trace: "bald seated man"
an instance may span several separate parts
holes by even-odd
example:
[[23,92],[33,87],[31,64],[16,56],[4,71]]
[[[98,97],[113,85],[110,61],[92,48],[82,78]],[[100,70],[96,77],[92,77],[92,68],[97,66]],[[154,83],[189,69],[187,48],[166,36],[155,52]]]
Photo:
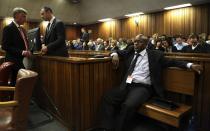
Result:
[[131,119],[137,109],[151,97],[155,95],[160,96],[158,97],[163,97],[163,90],[161,82],[161,73],[163,69],[169,67],[190,68],[195,71],[200,72],[202,69],[200,65],[195,64],[182,61],[169,60],[164,57],[164,53],[156,50],[152,50],[146,49],[148,41],[147,37],[141,34],[136,36],[134,44],[134,51],[127,53],[121,52],[123,51],[118,51],[112,54],[114,64],[117,65],[119,61],[118,56],[122,57],[124,59],[126,68],[126,73],[119,87],[113,89],[109,92],[104,95],[100,109],[99,116],[99,121],[96,127],[89,130],[90,131],[126,131],[126,125]]

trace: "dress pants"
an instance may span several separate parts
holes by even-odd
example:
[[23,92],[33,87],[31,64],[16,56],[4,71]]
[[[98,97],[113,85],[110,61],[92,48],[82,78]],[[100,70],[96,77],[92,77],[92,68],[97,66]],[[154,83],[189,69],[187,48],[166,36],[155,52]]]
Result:
[[[10,85],[12,86],[15,86],[16,84],[17,75],[19,70],[21,69],[25,69],[24,65],[22,64],[24,63],[19,63],[17,64],[16,62],[12,69],[11,78],[11,79],[10,83],[11,81]],[[11,62],[13,62],[12,60]]]
[[99,116],[99,124],[98,122],[99,127],[107,129],[115,129],[115,131],[123,131],[126,125],[126,124],[132,117],[135,113],[137,109],[151,97],[153,93],[151,86],[142,84],[134,83],[133,84],[129,84],[123,89],[119,88],[115,88],[111,90],[111,91],[104,95],[101,106]]

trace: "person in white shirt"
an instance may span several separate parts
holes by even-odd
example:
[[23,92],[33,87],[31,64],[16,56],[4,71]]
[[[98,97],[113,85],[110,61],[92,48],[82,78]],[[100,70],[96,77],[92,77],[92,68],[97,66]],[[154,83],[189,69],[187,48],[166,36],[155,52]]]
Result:
[[183,42],[181,34],[180,36],[179,34],[176,38],[176,43],[175,43],[173,47],[172,45],[172,52],[181,52],[183,47],[189,45],[187,43]]
[[103,98],[102,103],[99,114],[99,119],[98,123],[97,128],[90,130],[93,131],[124,131],[126,124],[132,117],[132,116],[138,108],[138,107],[144,103],[152,96],[157,95],[162,98],[163,94],[163,88],[160,82],[161,78],[161,74],[162,70],[166,67],[173,66],[183,68],[191,68],[194,70],[199,72],[202,69],[201,66],[196,64],[185,62],[170,60],[165,58],[163,53],[159,51],[154,50],[146,49],[148,41],[147,37],[142,35],[138,35],[135,39],[134,46],[134,52],[130,53],[124,53],[127,51],[122,51],[120,50],[112,54],[114,65],[118,65],[119,61],[118,55],[121,56],[125,63],[123,64],[127,70],[124,78],[118,88],[114,88],[109,92],[105,94]]

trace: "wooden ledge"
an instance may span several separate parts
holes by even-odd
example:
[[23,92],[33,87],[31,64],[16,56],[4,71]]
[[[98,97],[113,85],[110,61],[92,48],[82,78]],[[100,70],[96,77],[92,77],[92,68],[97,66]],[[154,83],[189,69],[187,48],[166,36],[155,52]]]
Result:
[[164,109],[160,107],[153,105],[149,103],[144,103],[146,104],[143,104],[141,108],[139,108],[138,112],[143,115],[151,118],[168,124],[175,127],[179,127],[180,125],[180,119],[187,113],[191,111],[192,107],[187,105],[182,104],[178,104],[179,106],[178,108],[174,110],[170,110]]

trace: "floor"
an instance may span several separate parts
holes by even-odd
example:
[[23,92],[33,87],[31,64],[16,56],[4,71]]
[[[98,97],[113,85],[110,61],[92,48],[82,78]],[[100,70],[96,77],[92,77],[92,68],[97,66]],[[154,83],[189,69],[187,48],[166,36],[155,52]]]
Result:
[[45,111],[39,108],[36,103],[32,101],[30,104],[30,111],[29,115],[28,130],[26,131],[67,131],[69,130],[65,127],[58,121],[51,116],[53,115],[51,115]]
[[[43,110],[38,107],[36,103],[32,102],[31,101],[30,108],[30,112],[29,116],[28,129],[27,131],[67,131],[69,130],[60,123],[60,122],[53,118],[50,114]],[[165,131],[164,127],[158,123],[150,120],[151,119],[144,118],[143,116],[139,116],[137,115],[135,119],[134,119],[128,123],[125,124],[129,125],[127,127],[127,131]]]

